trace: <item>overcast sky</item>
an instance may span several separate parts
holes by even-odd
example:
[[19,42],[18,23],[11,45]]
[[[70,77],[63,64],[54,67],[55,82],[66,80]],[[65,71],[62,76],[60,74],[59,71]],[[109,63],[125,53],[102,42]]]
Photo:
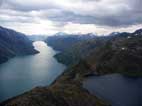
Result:
[[107,34],[114,31],[126,31],[131,32],[137,29],[142,28],[142,0],[0,0],[0,25],[6,27],[11,28],[24,33],[29,34],[53,34],[58,32],[75,33],[91,33],[91,32],[99,34]]

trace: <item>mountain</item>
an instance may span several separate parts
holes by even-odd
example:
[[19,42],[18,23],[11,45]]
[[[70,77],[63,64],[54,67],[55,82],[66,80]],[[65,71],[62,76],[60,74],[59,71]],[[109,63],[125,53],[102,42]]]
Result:
[[13,57],[17,55],[26,55],[38,53],[39,52],[35,50],[33,46],[31,41],[23,34],[10,29],[5,28],[0,26],[0,63],[2,63]]
[[64,36],[69,34],[63,32],[59,32],[53,35],[54,36]]
[[118,35],[114,37],[113,37],[106,42],[102,47],[95,51],[94,50],[93,56],[90,56],[90,60],[94,61],[96,67],[96,71],[104,73],[120,73],[125,75],[134,76],[142,76],[142,70],[141,72],[142,66],[141,67],[142,62],[142,29],[138,30],[133,33],[121,33]]
[[[112,33],[111,36],[100,36],[94,37],[90,39],[85,39],[81,40],[81,38],[75,39],[73,43],[70,43],[63,40],[65,39],[69,39],[70,41],[70,37],[66,37],[58,39],[52,39],[52,45],[56,50],[56,47],[58,51],[59,50],[63,51],[55,55],[56,59],[60,62],[69,66],[70,65],[78,63],[82,59],[88,61],[86,62],[90,63],[91,67],[94,67],[94,70],[99,74],[118,73],[119,73],[132,76],[142,76],[142,70],[141,72],[142,66],[141,67],[142,61],[142,29],[140,29],[132,33],[123,32],[121,33]],[[65,47],[63,48],[58,45],[65,45]],[[59,43],[54,43],[54,41],[57,42],[61,42],[58,44]],[[46,42],[49,44],[50,46],[50,42]]]
[[27,36],[31,41],[43,41],[48,37],[45,35],[31,35]]
[[66,35],[61,35],[63,36],[57,35],[48,37],[45,41],[48,45],[53,47],[55,49],[61,51],[59,54],[55,55],[55,56],[59,62],[64,63],[64,64],[69,65],[75,62],[77,62],[82,58],[87,56],[88,54],[89,56],[89,51],[93,51],[94,49],[94,47],[98,47],[101,43],[105,43],[103,42],[109,38],[109,37],[102,36],[102,37],[96,35],[92,33],[87,33],[89,34],[78,34],[74,35],[70,34]]
[[90,40],[97,37],[97,36],[90,33],[88,34],[67,34],[63,33],[65,34],[62,33],[62,35],[60,34],[58,35],[56,34],[52,36],[49,36],[45,41],[47,44],[48,42],[48,45],[53,47],[55,49],[60,51],[64,51],[66,49],[71,48],[71,46],[75,44],[86,40]]
[[118,32],[113,32],[108,35],[109,36],[115,36],[121,34]]

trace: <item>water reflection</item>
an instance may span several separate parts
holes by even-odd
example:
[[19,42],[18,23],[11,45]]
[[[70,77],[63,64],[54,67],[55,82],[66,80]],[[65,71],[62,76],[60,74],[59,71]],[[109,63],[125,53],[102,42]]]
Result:
[[0,68],[0,101],[4,100],[15,95],[20,94],[34,87],[39,86],[43,86],[51,84],[56,78],[57,77],[62,73],[65,68],[65,66],[64,65],[57,62],[55,58],[52,57],[57,53],[57,52],[52,49],[51,47],[47,46],[44,42],[38,41],[39,42],[34,42],[34,48],[41,52],[40,53],[35,55],[25,56],[20,57],[16,57],[1,65]]

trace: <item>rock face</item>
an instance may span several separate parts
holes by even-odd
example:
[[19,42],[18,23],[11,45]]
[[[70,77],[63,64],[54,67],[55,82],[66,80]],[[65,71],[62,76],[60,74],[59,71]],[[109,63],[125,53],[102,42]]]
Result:
[[38,53],[38,51],[36,51],[32,45],[32,42],[23,34],[10,29],[4,28],[0,26],[0,63],[2,63],[8,60],[8,59],[17,55],[26,55]]

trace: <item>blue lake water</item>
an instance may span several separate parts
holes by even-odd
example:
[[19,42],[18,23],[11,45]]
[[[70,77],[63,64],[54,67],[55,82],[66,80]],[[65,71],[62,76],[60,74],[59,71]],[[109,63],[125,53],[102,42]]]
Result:
[[108,102],[113,106],[142,106],[142,78],[132,78],[128,77],[118,74],[114,74],[110,75],[100,76],[95,76],[87,78],[84,82],[83,84],[84,88],[88,89],[89,92]]
[[53,57],[57,52],[43,42],[42,41],[38,41],[33,43],[34,47],[41,53],[34,55],[24,56],[16,57],[11,59],[7,62],[3,64],[0,65],[0,101],[2,101],[14,96],[18,95],[35,87],[40,86],[47,86],[51,84],[64,70],[66,67],[62,64],[58,63],[54,57]]

